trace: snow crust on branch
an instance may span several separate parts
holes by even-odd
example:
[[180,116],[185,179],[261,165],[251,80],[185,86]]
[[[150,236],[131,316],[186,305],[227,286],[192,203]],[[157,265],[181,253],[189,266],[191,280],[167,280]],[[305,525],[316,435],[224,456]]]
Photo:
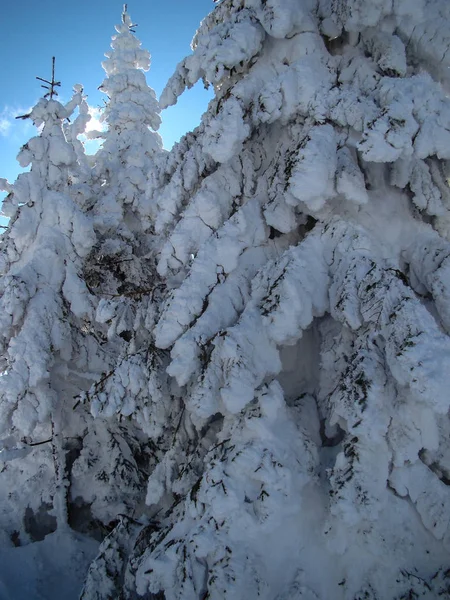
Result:
[[[79,361],[79,368],[86,364],[85,350],[80,353],[77,340],[78,334],[69,322],[93,318],[94,303],[84,283],[80,279],[81,261],[89,252],[95,240],[92,225],[70,196],[71,175],[76,171],[76,156],[73,148],[62,133],[62,121],[71,114],[58,101],[41,99],[29,115],[37,126],[44,124],[40,136],[32,138],[20,151],[18,158],[22,166],[32,165],[30,172],[20,175],[11,192],[13,197],[10,203],[15,209],[15,213],[10,213],[13,223],[3,244],[3,255],[5,262],[1,294],[2,347],[4,352],[4,368],[7,372],[0,380],[3,401],[1,422],[3,430],[13,425],[27,434],[32,432],[37,422],[46,422],[57,399],[51,384],[51,372],[60,364]],[[72,104],[72,110],[82,102],[81,92],[76,92]]]
[[[167,598],[247,597],[251,589],[266,598],[287,598],[299,593],[315,598],[398,597],[410,593],[445,590],[441,557],[448,554],[445,483],[449,466],[445,438],[448,425],[449,345],[446,259],[448,239],[448,122],[447,73],[438,64],[436,45],[446,56],[446,40],[437,36],[425,54],[414,28],[436,32],[436,14],[449,21],[439,2],[374,2],[370,7],[358,1],[309,2],[222,1],[203,22],[193,41],[193,54],[181,63],[162,95],[161,106],[173,104],[180,93],[201,78],[214,85],[216,95],[195,134],[187,136],[160,167],[159,183],[151,191],[162,210],[158,271],[171,287],[155,325],[155,345],[171,354],[166,373],[181,386],[184,406],[172,446],[148,480],[147,502],[151,511],[162,505],[168,507],[161,531],[148,534],[145,550],[131,551],[129,561],[140,594],[164,592]],[[253,450],[241,465],[238,456],[247,426],[241,421],[254,412],[263,424],[262,398],[267,391],[277,415],[288,414],[315,457],[300,495],[314,522],[314,543],[296,553],[298,569],[279,581],[275,572],[277,551],[269,552],[263,541],[290,543],[291,536],[263,532],[261,501],[267,509],[263,523],[276,519],[278,509],[270,504],[285,480],[279,471],[257,486],[259,498],[245,491],[259,471]],[[256,457],[272,451],[280,440],[264,431]],[[310,553],[326,572],[326,582],[310,575]],[[306,522],[297,514],[295,539],[310,539]],[[383,559],[383,577],[369,567],[374,555]],[[216,547],[228,547],[217,569]],[[439,509],[427,490],[433,489],[445,508]],[[287,501],[284,514],[295,515],[297,507]],[[241,237],[234,234],[236,223],[246,223]],[[293,464],[288,478],[302,479]],[[240,42],[244,26],[247,30],[247,47]],[[247,524],[248,510],[259,527]],[[421,575],[416,581],[408,575],[413,569]],[[245,556],[233,545],[238,539]]]

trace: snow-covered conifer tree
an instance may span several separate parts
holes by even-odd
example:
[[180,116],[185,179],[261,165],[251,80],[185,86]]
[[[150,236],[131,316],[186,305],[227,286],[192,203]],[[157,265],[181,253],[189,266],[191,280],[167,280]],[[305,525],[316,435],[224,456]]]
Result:
[[134,26],[124,4],[121,24],[117,25],[107,57],[103,64],[107,76],[100,88],[109,98],[102,117],[108,128],[102,135],[104,142],[95,157],[94,176],[97,180],[96,203],[93,209],[95,225],[99,237],[98,242],[86,264],[85,277],[100,299],[96,319],[107,326],[109,339],[117,345],[117,359],[113,373],[99,385],[94,386],[91,407],[94,416],[110,417],[117,414],[126,417],[133,416],[147,435],[158,439],[167,421],[167,378],[164,373],[167,361],[166,352],[152,350],[152,333],[157,312],[157,301],[164,287],[156,271],[155,262],[154,211],[148,195],[149,182],[158,174],[157,163],[165,157],[160,136],[156,132],[160,124],[159,107],[154,91],[147,85],[144,72],[150,67],[150,53],[141,48],[141,43],[134,35]]
[[[98,385],[112,375],[118,345],[107,340],[107,327],[96,322],[97,297],[84,278],[98,235],[92,215],[93,179],[88,159],[78,138],[90,117],[82,86],[75,86],[73,98],[64,106],[53,97],[55,82],[51,79],[49,93],[26,115],[41,131],[21,148],[18,159],[22,167],[31,166],[12,185],[2,179],[1,185],[8,193],[2,212],[11,219],[1,242],[0,341],[1,345],[0,410],[1,445],[0,500],[0,526],[2,545],[23,546],[45,540],[40,552],[51,555],[53,545],[67,549],[55,563],[68,565],[73,559],[77,565],[66,578],[80,587],[80,572],[95,550],[96,542],[74,534],[73,530],[101,539],[121,514],[133,513],[145,490],[150,451],[144,437],[128,423],[120,423],[116,418],[95,420],[90,413],[88,390],[94,382]],[[47,584],[41,580],[35,594],[46,594]],[[72,122],[68,120],[77,108],[78,114]]]
[[[92,209],[98,240],[86,264],[84,275],[89,286],[102,300],[96,317],[108,325],[110,339],[130,341],[133,335],[136,312],[136,300],[151,293],[155,285],[154,259],[152,255],[152,236],[146,232],[154,228],[145,213],[147,183],[158,155],[163,154],[161,138],[156,132],[160,124],[159,107],[154,91],[147,85],[144,72],[150,68],[150,53],[141,47],[141,43],[134,34],[134,26],[124,4],[121,23],[116,26],[116,33],[112,38],[111,48],[102,64],[107,76],[99,89],[109,97],[100,120],[107,125],[106,132],[94,132],[89,135],[104,138],[102,145],[94,158],[93,176],[94,180],[93,193],[95,203]],[[119,352],[125,346],[119,343]]]
[[214,86],[216,94],[198,129],[185,137],[162,163],[150,189],[157,210],[156,230],[166,237],[160,248],[158,271],[170,290],[154,329],[155,348],[171,354],[167,372],[180,386],[180,415],[169,447],[149,478],[146,503],[151,521],[140,530],[123,523],[105,544],[85,586],[90,591],[100,568],[114,577],[126,599],[137,594],[171,600],[274,598],[367,599],[433,598],[450,594],[450,455],[449,220],[450,100],[446,94],[450,81],[450,7],[440,0],[374,0],[223,0],[203,22],[193,41],[193,53],[180,64],[159,101],[166,107],[200,78]]
[[[106,63],[106,137],[91,170],[77,139],[88,116],[80,87],[66,108],[51,97],[40,101],[29,116],[44,128],[19,153],[21,164],[32,167],[12,185],[2,180],[11,223],[2,241],[0,419],[3,438],[0,524],[14,545],[40,539],[55,529],[107,534],[87,574],[82,600],[120,598],[329,600],[432,598],[450,596],[450,397],[450,200],[448,179],[450,175],[450,8],[441,0],[221,0],[196,34],[191,55],[181,62],[161,98],[166,107],[200,78],[216,92],[200,126],[165,155],[156,132],[159,106],[142,73],[150,58],[134,37],[126,6]],[[73,124],[61,124],[77,105],[80,114]]]
[[100,340],[91,327],[95,312],[95,303],[81,276],[82,263],[96,241],[91,221],[81,209],[70,189],[77,178],[79,166],[74,148],[63,133],[63,123],[83,101],[81,88],[77,88],[70,102],[65,106],[53,98],[54,90],[52,79],[51,90],[26,116],[42,131],[21,148],[17,159],[23,167],[31,166],[29,172],[21,174],[13,185],[8,185],[9,194],[3,206],[3,213],[10,217],[10,224],[1,241],[1,270],[0,329],[1,333],[0,424],[2,436],[2,525],[9,534],[14,533],[18,544],[34,537],[23,516],[25,509],[33,516],[37,529],[45,530],[47,525],[60,528],[67,527],[68,480],[66,470],[66,444],[75,395],[88,388],[105,367],[105,359]]
[[112,37],[111,50],[105,54],[106,59],[102,64],[107,76],[98,89],[109,97],[100,119],[107,125],[107,131],[91,133],[90,135],[105,138],[95,157],[95,173],[101,186],[96,211],[100,225],[103,217],[103,227],[106,231],[118,228],[126,237],[140,225],[141,230],[149,228],[149,223],[137,224],[132,217],[141,205],[146,192],[148,175],[152,168],[154,157],[162,151],[161,137],[156,132],[161,122],[159,107],[154,90],[147,85],[144,72],[150,69],[150,53],[141,47],[141,43],[134,34],[134,26],[124,4],[121,23],[116,26],[116,34]]
[[116,26],[116,34],[112,38],[111,49],[102,64],[107,76],[99,89],[108,95],[108,101],[101,117],[107,128],[105,132],[94,132],[95,136],[105,138],[94,159],[94,191],[95,203],[93,210],[95,228],[98,234],[98,241],[86,263],[85,276],[89,285],[102,299],[97,315],[98,320],[108,325],[110,339],[118,341],[119,353],[133,337],[136,314],[136,300],[152,295],[156,285],[153,252],[153,238],[149,231],[155,229],[148,218],[146,194],[148,180],[158,157],[163,154],[161,138],[156,132],[160,124],[159,107],[154,91],[147,85],[144,72],[150,68],[150,53],[141,48],[141,43],[134,35],[134,26],[124,4],[121,23]]

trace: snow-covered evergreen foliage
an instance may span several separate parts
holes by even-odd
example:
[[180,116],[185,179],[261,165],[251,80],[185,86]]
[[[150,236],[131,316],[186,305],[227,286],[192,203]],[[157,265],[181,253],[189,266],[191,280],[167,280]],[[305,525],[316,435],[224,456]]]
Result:
[[109,97],[100,119],[108,126],[106,132],[91,132],[90,137],[104,138],[101,148],[96,154],[94,172],[99,184],[96,212],[99,227],[103,225],[104,231],[118,230],[127,238],[136,226],[135,222],[129,222],[135,209],[140,204],[147,187],[147,180],[152,167],[155,153],[161,152],[162,146],[161,138],[156,132],[161,122],[159,106],[154,91],[147,85],[144,72],[150,68],[150,53],[141,47],[141,43],[134,34],[133,24],[125,6],[122,15],[122,22],[115,27],[117,33],[112,37],[111,50],[105,54],[106,60],[102,63],[106,76],[99,89]]
[[[141,208],[149,179],[159,156],[164,156],[160,137],[156,132],[160,124],[159,107],[154,91],[147,85],[144,73],[150,67],[150,55],[134,34],[134,27],[125,4],[122,16],[103,65],[107,77],[99,88],[109,96],[101,119],[107,126],[106,131],[92,134],[104,138],[103,144],[92,160],[90,212],[97,237],[95,245],[85,261],[83,274],[90,289],[98,301],[95,319],[106,335],[112,365],[81,398],[95,419],[94,424],[88,428],[81,452],[73,466],[72,500],[88,504],[95,520],[107,526],[117,521],[117,515],[139,516],[145,495],[149,467],[157,462],[157,444],[169,415],[169,385],[165,370],[167,361],[163,353],[150,351],[151,335],[157,311],[156,306],[162,285],[156,272],[152,222],[143,217]],[[105,462],[105,448],[109,458]]]
[[448,431],[450,352],[445,258],[449,242],[448,163],[450,156],[450,102],[447,97],[449,40],[442,23],[449,23],[449,12],[442,2],[361,2],[223,0],[202,24],[193,41],[193,53],[179,65],[161,98],[162,107],[174,103],[181,92],[201,78],[213,85],[217,94],[199,128],[180,142],[160,166],[164,174],[150,180],[151,205],[157,205],[156,230],[161,236],[158,273],[170,288],[154,330],[155,347],[171,352],[167,372],[181,387],[182,410],[172,445],[150,476],[146,501],[160,526],[147,532],[147,542],[127,551],[126,591],[134,580],[138,594],[163,594],[165,598],[378,598],[435,597],[449,589],[445,577],[450,553]]
[[[1,340],[2,374],[0,381],[1,406],[2,460],[22,459],[5,463],[2,472],[2,526],[22,540],[27,529],[27,525],[8,516],[23,491],[11,489],[11,482],[21,475],[23,489],[28,490],[23,508],[33,513],[53,506],[54,513],[49,522],[56,517],[62,526],[67,523],[67,485],[63,431],[66,425],[66,412],[72,409],[74,395],[97,379],[107,361],[99,339],[91,328],[95,313],[95,300],[89,292],[81,276],[82,264],[96,240],[92,224],[78,205],[71,188],[76,189],[78,164],[75,149],[62,132],[62,124],[84,100],[78,87],[71,101],[65,107],[51,97],[41,99],[28,116],[36,126],[42,126],[41,133],[23,146],[17,158],[22,167],[31,166],[30,171],[21,175],[10,189],[3,210],[10,218],[8,230],[2,239],[1,318]],[[34,448],[34,444],[46,440],[48,444]]]
[[[148,67],[148,56],[134,36],[126,7],[105,66],[107,78],[102,85],[110,99],[104,115],[109,129],[91,172],[77,141],[81,122],[63,136],[59,117],[57,130],[72,154],[48,189],[70,199],[92,231],[80,253],[74,226],[66,232],[64,270],[69,264],[91,312],[85,315],[62,284],[49,283],[43,275],[22,275],[23,286],[12,300],[10,277],[17,265],[34,265],[42,251],[34,233],[32,249],[18,248],[14,231],[26,207],[20,180],[9,189],[9,206],[21,205],[4,243],[3,301],[12,305],[3,325],[5,373],[0,382],[10,400],[3,418],[5,432],[54,420],[60,401],[59,372],[71,375],[81,347],[90,362],[90,345],[101,339],[104,364],[90,390],[85,372],[77,382],[80,403],[65,431],[74,436],[65,479],[78,532],[107,534],[88,571],[82,600],[157,598],[168,600],[237,599],[293,600],[303,598],[326,600],[433,598],[450,596],[450,266],[450,34],[450,6],[439,0],[221,0],[195,34],[192,54],[179,64],[159,102],[165,108],[200,78],[216,92],[198,128],[165,154],[154,131],[159,124],[158,105],[139,69]],[[17,348],[41,280],[52,293],[44,308],[67,302],[71,312],[64,313],[71,353],[44,337],[39,356],[51,376],[25,380],[38,416],[27,414],[14,368]],[[28,450],[5,439],[4,448],[22,465]],[[44,384],[57,394],[45,405],[35,390]],[[39,208],[36,230],[45,225],[47,212]],[[81,120],[86,113],[79,88],[76,95]],[[64,182],[76,162],[72,187]],[[33,520],[46,522],[33,505]],[[65,224],[51,221],[53,235]],[[54,503],[51,490],[40,502]],[[36,278],[35,295],[25,295]]]
[[86,264],[85,275],[99,299],[96,317],[98,322],[106,325],[108,338],[116,347],[117,358],[113,370],[91,389],[91,412],[96,417],[133,417],[143,432],[152,440],[160,440],[171,413],[170,385],[165,370],[167,366],[167,354],[153,347],[153,330],[158,310],[158,301],[165,286],[156,271],[156,245],[154,234],[155,225],[152,210],[148,210],[147,187],[153,173],[157,173],[157,162],[165,157],[160,137],[155,131],[160,125],[159,108],[154,91],[147,86],[143,71],[149,68],[150,56],[133,34],[134,26],[125,5],[121,24],[116,26],[117,35],[113,36],[112,48],[103,64],[107,77],[100,87],[110,97],[102,117],[108,126],[103,144],[95,157],[94,176],[97,180],[96,202],[93,211],[99,241]]

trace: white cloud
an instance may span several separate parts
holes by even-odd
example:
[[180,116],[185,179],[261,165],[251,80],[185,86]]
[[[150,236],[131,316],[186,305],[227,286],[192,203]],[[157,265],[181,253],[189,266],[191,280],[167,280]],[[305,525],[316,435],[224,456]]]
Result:
[[31,108],[16,107],[4,106],[0,112],[0,137],[7,137],[14,136],[18,132],[28,128],[30,124],[28,121],[20,120],[16,121],[17,116],[26,114],[30,112]]
[[8,133],[11,127],[11,120],[8,119],[2,115],[0,117],[0,136],[6,136]]

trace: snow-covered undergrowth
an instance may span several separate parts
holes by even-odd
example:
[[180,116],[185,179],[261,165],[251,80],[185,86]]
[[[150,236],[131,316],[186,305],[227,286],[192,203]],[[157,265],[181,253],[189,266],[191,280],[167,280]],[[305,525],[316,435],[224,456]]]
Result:
[[[79,88],[69,108],[44,100],[30,117],[46,123],[42,134],[20,152],[33,169],[7,189],[13,218],[3,241],[2,327],[4,375],[1,379],[4,462],[2,490],[18,480],[23,496],[1,496],[0,524],[6,539],[19,546],[43,543],[57,535],[90,536],[101,542],[96,559],[90,565],[81,596],[83,600],[114,598],[320,600],[435,598],[450,596],[450,219],[450,75],[450,4],[437,0],[222,0],[202,23],[193,40],[193,53],[180,63],[159,100],[162,109],[202,78],[216,93],[199,127],[166,154],[158,138],[159,107],[142,74],[150,59],[132,33],[132,22],[125,10],[105,66],[107,78],[101,87],[109,94],[103,145],[92,161],[86,158],[78,141],[88,114]],[[67,111],[77,104],[81,121],[60,129]],[[54,138],[65,152],[52,153]]]

